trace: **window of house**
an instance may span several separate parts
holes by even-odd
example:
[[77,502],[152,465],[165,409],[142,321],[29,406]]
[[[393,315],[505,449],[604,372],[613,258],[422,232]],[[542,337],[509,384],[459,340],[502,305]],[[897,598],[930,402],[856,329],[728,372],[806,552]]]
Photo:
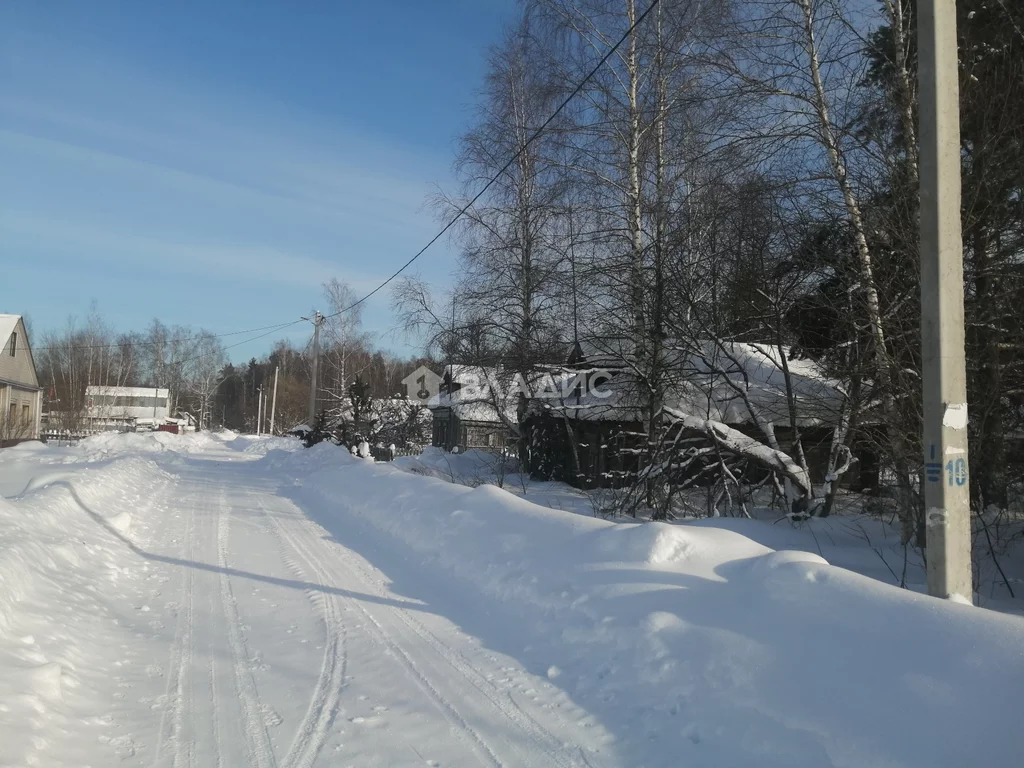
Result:
[[30,406],[26,404],[22,404],[22,418],[23,422],[28,423],[30,419]]
[[12,332],[10,339],[10,356],[14,357],[16,355],[17,341],[17,332]]

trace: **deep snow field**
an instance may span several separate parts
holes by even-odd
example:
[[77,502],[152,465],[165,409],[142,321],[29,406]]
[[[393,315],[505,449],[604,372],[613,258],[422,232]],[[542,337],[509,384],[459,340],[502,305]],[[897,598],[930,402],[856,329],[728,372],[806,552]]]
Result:
[[[1017,766],[1024,752],[1018,705],[1024,686],[1024,618],[941,601],[857,573],[880,549],[825,541],[808,550],[807,533],[756,521],[712,520],[682,525],[620,523],[557,508],[550,487],[514,494],[485,483],[474,488],[430,476],[429,467],[392,466],[356,459],[328,443],[303,451],[295,441],[227,435],[104,435],[64,448],[27,444],[0,453],[0,766],[658,766]],[[876,566],[888,572],[884,548]]]

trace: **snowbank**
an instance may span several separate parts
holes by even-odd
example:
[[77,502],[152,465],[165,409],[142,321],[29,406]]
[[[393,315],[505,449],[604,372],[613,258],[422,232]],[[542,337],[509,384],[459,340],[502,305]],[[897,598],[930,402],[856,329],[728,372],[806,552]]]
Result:
[[236,435],[228,432],[222,437],[215,433],[215,439],[221,439],[224,445],[234,450],[257,456],[263,456],[272,451],[296,452],[304,449],[303,443],[295,437],[283,437],[243,435]]
[[494,484],[504,461],[506,473],[518,472],[518,462],[504,459],[495,453],[476,449],[471,449],[462,453],[452,453],[436,447],[427,446],[420,455],[395,458],[394,466],[412,473],[443,479],[465,485],[478,485],[486,482]]
[[[96,736],[65,741],[61,738],[93,723],[97,712],[107,711],[111,702],[96,699],[104,677],[123,661],[117,643],[118,597],[125,584],[140,574],[143,567],[125,560],[125,543],[131,539],[133,515],[161,485],[173,480],[148,460],[135,455],[96,466],[52,471],[23,482],[26,490],[13,499],[0,499],[0,743],[0,766],[45,765],[55,749],[60,751],[63,764],[87,765]],[[135,748],[126,742],[115,745],[119,757],[130,757]],[[96,440],[82,455],[94,455]]]
[[[772,549],[733,530],[704,525],[618,524],[545,509],[490,485],[472,489],[353,459],[331,445],[322,445],[295,456],[276,455],[275,466],[296,478],[285,490],[341,541],[354,520],[408,547],[410,567],[448,581],[454,594],[475,593],[486,610],[461,612],[457,618],[470,633],[542,671],[617,735],[635,765],[738,766],[945,766],[1017,764],[1024,742],[1011,703],[1024,687],[1024,622],[1018,619],[901,590],[831,565],[814,553]],[[415,578],[392,586],[416,596]]]
[[248,454],[261,456],[272,450],[294,451],[301,450],[302,442],[290,437],[280,437],[244,435],[227,430],[217,432],[209,431],[174,434],[160,431],[128,433],[108,432],[90,436],[70,446],[49,446],[36,442],[20,444],[12,448],[3,449],[2,460],[44,463],[82,463],[102,461],[113,457],[159,453],[189,455],[216,452],[225,447]]

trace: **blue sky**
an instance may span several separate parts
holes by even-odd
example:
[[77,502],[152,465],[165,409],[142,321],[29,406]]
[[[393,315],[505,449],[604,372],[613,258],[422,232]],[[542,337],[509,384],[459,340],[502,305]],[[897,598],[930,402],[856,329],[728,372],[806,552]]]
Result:
[[[455,139],[469,125],[488,52],[515,11],[515,0],[467,0],[380,2],[135,2],[0,2],[0,311],[27,314],[36,335],[64,325],[69,314],[83,319],[94,299],[101,314],[119,329],[143,329],[152,318],[224,332],[284,322],[322,305],[319,285],[331,276],[347,281],[359,292],[370,289],[416,252],[439,226],[425,199],[440,185],[450,187]],[[382,346],[402,353],[414,350],[395,332],[389,292],[369,301],[363,320]],[[454,267],[453,250],[442,240],[420,260],[419,271],[443,285]],[[273,336],[231,350],[232,359],[244,359],[268,349]],[[302,344],[309,330],[298,325],[290,337]]]

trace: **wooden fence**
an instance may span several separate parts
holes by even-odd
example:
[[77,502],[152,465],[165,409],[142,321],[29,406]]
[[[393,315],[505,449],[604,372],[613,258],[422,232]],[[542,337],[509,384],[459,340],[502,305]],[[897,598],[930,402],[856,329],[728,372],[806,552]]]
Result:
[[84,438],[104,432],[104,430],[91,430],[87,429],[73,430],[45,429],[40,432],[39,439],[46,444],[65,445],[75,444]]
[[372,458],[378,461],[387,462],[395,458],[407,456],[419,456],[423,451],[423,446],[415,446],[403,448],[396,448],[394,456],[392,456],[390,448],[382,446],[372,446],[370,450]]

